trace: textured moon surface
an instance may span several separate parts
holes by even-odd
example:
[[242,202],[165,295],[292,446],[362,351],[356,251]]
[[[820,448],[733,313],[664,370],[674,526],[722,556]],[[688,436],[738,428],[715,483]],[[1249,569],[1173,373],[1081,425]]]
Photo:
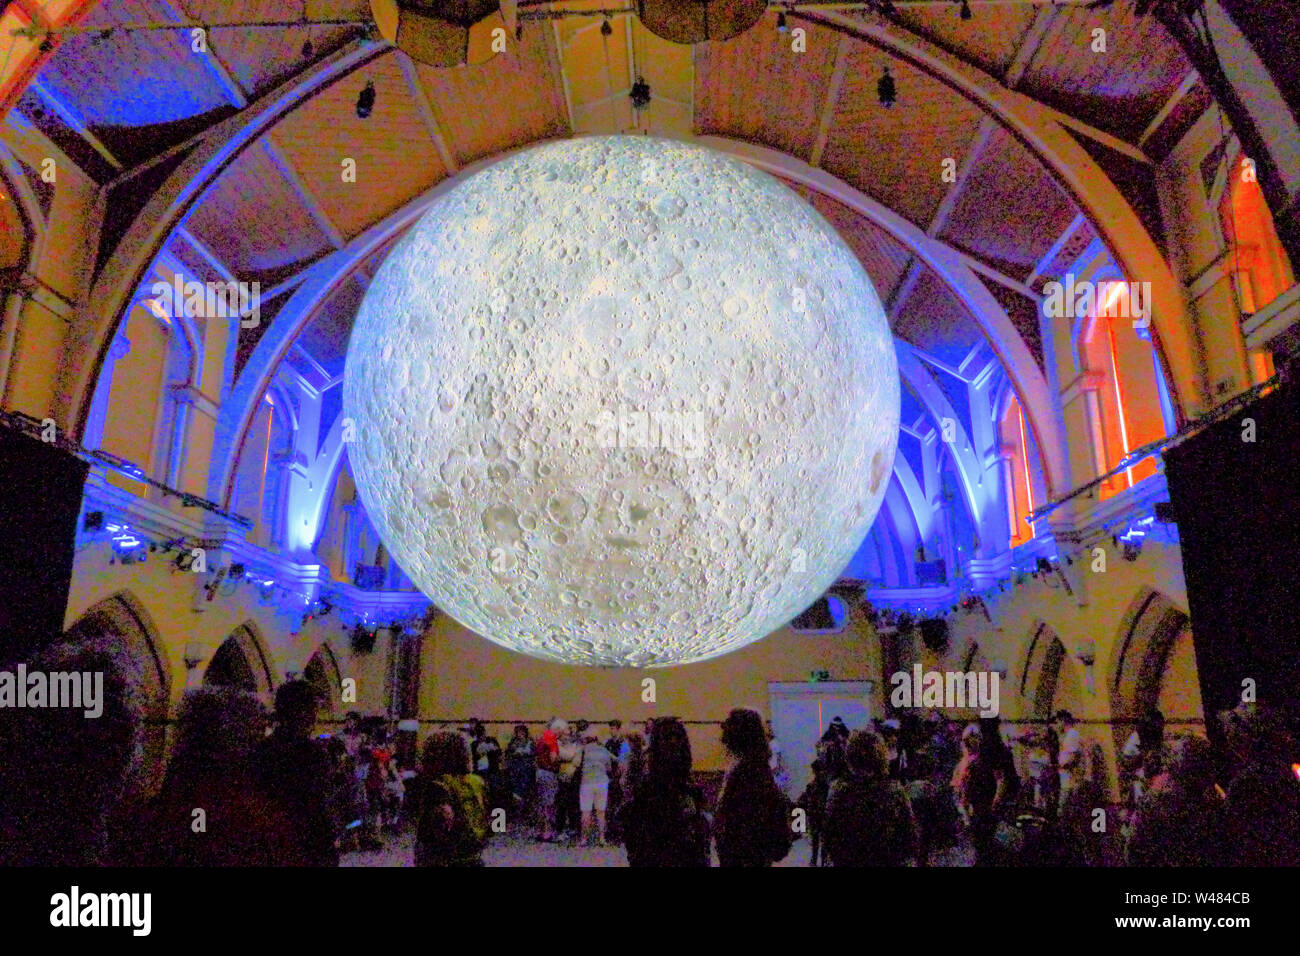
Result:
[[487,639],[521,653],[572,664],[645,667],[695,662],[736,650],[778,629],[815,601],[844,569],[870,529],[892,469],[899,427],[899,381],[893,342],[879,298],[855,255],[818,212],[775,178],[705,147],[644,137],[597,137],[545,144],[497,162],[442,195],[389,254],[365,296],[352,332],[344,381],[344,411],[355,427],[348,453],[362,500],[389,553],[436,606]]

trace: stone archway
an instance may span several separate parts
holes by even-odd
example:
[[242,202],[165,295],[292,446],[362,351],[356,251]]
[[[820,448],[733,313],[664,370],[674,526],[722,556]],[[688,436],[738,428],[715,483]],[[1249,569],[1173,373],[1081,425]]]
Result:
[[1171,651],[1178,637],[1190,629],[1189,616],[1161,592],[1146,587],[1133,600],[1123,620],[1116,642],[1117,649],[1107,681],[1113,730],[1117,749],[1122,747],[1132,730],[1132,722],[1159,703],[1162,680]]
[[172,679],[166,659],[160,651],[161,637],[147,611],[130,590],[123,590],[91,607],[66,630],[60,644],[101,644],[106,641],[122,653],[124,669],[129,667],[134,673],[130,676],[138,699],[142,724],[136,747],[136,761],[128,787],[132,794],[146,795],[154,791],[161,783],[166,760]]
[[1052,717],[1066,652],[1064,645],[1049,625],[1040,621],[1035,624],[1031,641],[1026,656],[1019,689],[1021,700],[1029,704],[1030,715],[1036,720],[1048,720]]
[[337,716],[342,694],[341,672],[334,652],[327,642],[321,644],[308,661],[303,672],[303,678],[316,690],[322,705],[320,716],[322,720],[331,720]]
[[246,622],[238,627],[224,640],[208,663],[203,676],[203,686],[232,687],[247,691],[268,702],[275,685],[274,678],[261,642],[251,622]]

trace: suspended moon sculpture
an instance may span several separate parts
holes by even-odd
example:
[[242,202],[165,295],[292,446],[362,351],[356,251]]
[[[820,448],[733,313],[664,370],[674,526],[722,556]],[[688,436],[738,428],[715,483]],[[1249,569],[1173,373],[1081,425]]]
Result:
[[365,296],[352,332],[344,383],[344,411],[355,427],[348,453],[361,497],[391,556],[438,607],[489,640],[516,651],[559,662],[605,666],[663,666],[713,658],[765,637],[814,602],[846,566],[870,528],[892,469],[899,427],[899,381],[892,337],[878,296],[857,258],[823,217],[777,179],[704,147],[644,137],[595,137],[542,145],[488,166],[439,198],[388,256]]

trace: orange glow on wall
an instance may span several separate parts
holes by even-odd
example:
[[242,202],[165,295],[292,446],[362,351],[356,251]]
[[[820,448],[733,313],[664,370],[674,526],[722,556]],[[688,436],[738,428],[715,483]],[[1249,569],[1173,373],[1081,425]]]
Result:
[[1011,532],[1010,545],[1014,547],[1033,538],[1033,529],[1026,517],[1034,508],[1032,481],[1030,473],[1027,434],[1023,409],[1018,399],[1012,396],[999,424],[1000,441],[1003,447],[1011,450],[1011,457],[1003,477],[1007,481],[1006,496]]
[[1245,314],[1252,314],[1264,308],[1295,283],[1292,266],[1276,234],[1273,218],[1257,181],[1245,172],[1246,166],[1238,164],[1220,206],[1219,213],[1230,255],[1228,264],[1240,297],[1240,307]]

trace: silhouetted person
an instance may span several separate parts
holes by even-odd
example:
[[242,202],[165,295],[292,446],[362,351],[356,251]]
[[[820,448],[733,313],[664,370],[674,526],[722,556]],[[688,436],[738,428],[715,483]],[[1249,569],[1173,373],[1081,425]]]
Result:
[[754,710],[734,709],[722,724],[722,743],[733,764],[726,776],[715,816],[715,838],[720,865],[726,867],[746,866],[757,867],[768,866],[783,859],[789,852],[792,836],[791,803],[777,787],[769,765],[770,751],[762,720]]
[[1257,704],[1242,704],[1222,717],[1228,750],[1236,769],[1227,790],[1228,845],[1233,850],[1224,862],[1228,865],[1253,866],[1300,866],[1300,783],[1292,766],[1300,757],[1279,713]]
[[255,778],[268,795],[282,803],[290,815],[297,854],[291,865],[312,866],[337,866],[340,857],[335,845],[335,814],[329,782],[331,766],[323,742],[312,738],[320,703],[314,688],[304,680],[293,680],[282,685],[275,695],[275,727],[272,733],[258,744],[253,759]]
[[134,760],[142,719],[138,699],[139,684],[127,665],[125,648],[112,635],[84,634],[49,647],[27,664],[28,672],[102,673],[102,714],[87,719],[86,708],[0,708],[0,865],[95,866],[107,861],[110,826],[138,768]]
[[501,769],[502,749],[498,740],[489,734],[481,720],[474,720],[471,725],[472,742],[470,747],[473,772],[487,784],[489,804],[494,807],[508,805],[507,791],[503,784]]
[[[706,867],[710,865],[710,832],[701,791],[691,781],[692,753],[686,730],[679,719],[668,717],[657,720],[644,774],[632,786],[629,798],[617,814],[630,867]],[[639,748],[640,736],[632,735],[633,747]]]
[[232,688],[207,688],[188,692],[180,708],[173,747],[163,784],[158,794],[120,835],[115,864],[150,866],[272,866],[296,863],[299,850],[293,839],[292,821],[278,802],[266,796],[254,780],[251,761],[255,746],[264,738],[265,722],[262,706],[251,694]]
[[831,785],[826,811],[825,852],[831,866],[902,866],[916,857],[918,846],[918,828],[910,805],[901,785],[889,778],[889,757],[883,741],[874,732],[858,731],[851,735],[847,749],[848,774]]
[[809,866],[822,866],[824,854],[823,839],[827,802],[830,786],[823,761],[814,759],[811,767],[812,778],[807,784],[798,801],[798,805],[806,812],[807,826],[811,849]]
[[449,731],[432,734],[425,744],[420,773],[413,790],[414,805],[413,816],[416,821],[415,862],[417,866],[476,867],[483,866],[482,853],[488,838],[486,802],[486,785],[480,777],[470,772],[471,762],[470,752],[464,737]]
[[847,768],[845,753],[847,736],[841,734],[833,722],[818,741],[815,750],[814,767],[818,769],[821,775],[829,784],[845,775]]
[[1177,739],[1170,749],[1167,771],[1153,780],[1137,805],[1132,832],[1127,845],[1127,863],[1133,866],[1161,866],[1196,867],[1221,865],[1224,861],[1226,825],[1224,801],[1215,787],[1213,751],[1208,741],[1199,737]]

